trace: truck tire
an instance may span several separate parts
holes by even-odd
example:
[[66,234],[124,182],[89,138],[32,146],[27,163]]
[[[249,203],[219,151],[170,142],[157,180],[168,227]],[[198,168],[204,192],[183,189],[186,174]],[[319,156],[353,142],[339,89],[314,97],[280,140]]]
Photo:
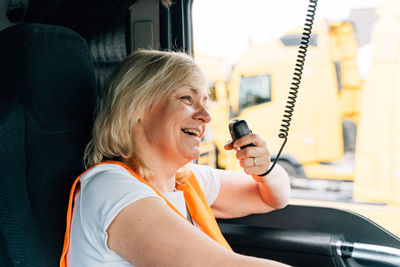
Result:
[[298,176],[302,175],[299,172],[297,167],[287,161],[282,160],[278,160],[278,162],[277,163],[284,168],[287,173],[288,173],[289,177]]

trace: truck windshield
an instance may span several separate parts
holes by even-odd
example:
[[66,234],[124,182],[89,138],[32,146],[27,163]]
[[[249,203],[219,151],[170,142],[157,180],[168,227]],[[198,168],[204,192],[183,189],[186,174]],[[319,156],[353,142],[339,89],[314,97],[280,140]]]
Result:
[[271,76],[266,74],[260,74],[262,75],[246,76],[242,76],[240,80],[240,87],[239,106],[240,111],[245,108],[270,101],[271,101]]

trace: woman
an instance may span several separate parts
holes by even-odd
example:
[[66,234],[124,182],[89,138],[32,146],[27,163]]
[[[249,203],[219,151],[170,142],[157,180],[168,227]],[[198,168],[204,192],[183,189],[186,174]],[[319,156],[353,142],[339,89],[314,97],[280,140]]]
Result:
[[[200,141],[211,118],[207,110],[208,98],[208,85],[203,73],[190,57],[182,53],[153,51],[138,51],[129,56],[114,73],[101,99],[93,131],[93,138],[86,148],[85,159],[90,169],[80,176],[80,190],[76,193],[70,229],[67,229],[62,265],[67,262],[68,266],[162,266],[283,266],[276,262],[244,256],[232,252],[219,230],[214,218],[233,218],[255,213],[264,213],[283,207],[287,204],[290,192],[288,176],[280,166],[276,166],[270,174],[264,177],[258,175],[266,172],[270,165],[269,152],[264,141],[257,134],[250,134],[226,145],[225,149],[238,151],[236,155],[245,173],[224,171],[189,163],[199,157]],[[236,148],[251,143],[256,146],[241,150]]]

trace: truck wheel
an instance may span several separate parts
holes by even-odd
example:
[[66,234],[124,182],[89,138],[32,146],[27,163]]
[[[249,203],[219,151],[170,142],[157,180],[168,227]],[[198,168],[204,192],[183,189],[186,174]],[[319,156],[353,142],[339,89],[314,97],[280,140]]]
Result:
[[290,177],[296,176],[300,176],[300,174],[297,168],[292,164],[286,161],[280,160],[277,163],[283,167]]

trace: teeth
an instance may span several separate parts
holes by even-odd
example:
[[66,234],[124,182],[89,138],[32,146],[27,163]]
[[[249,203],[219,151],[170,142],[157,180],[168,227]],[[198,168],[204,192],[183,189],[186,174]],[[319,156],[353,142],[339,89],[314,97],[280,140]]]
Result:
[[186,133],[197,136],[198,137],[200,136],[200,132],[198,130],[194,129],[182,129],[183,132]]

